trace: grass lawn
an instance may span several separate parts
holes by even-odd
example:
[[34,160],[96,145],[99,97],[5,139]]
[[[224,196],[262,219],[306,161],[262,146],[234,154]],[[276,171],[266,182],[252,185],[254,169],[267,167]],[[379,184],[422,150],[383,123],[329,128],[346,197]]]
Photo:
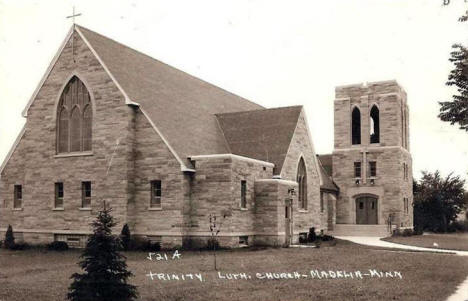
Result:
[[[460,256],[426,253],[414,253],[373,249],[339,240],[335,247],[324,243],[321,248],[289,248],[252,250],[246,249],[218,252],[218,263],[222,273],[245,272],[253,277],[248,280],[232,280],[218,279],[218,275],[213,269],[213,256],[208,252],[189,252],[181,251],[181,260],[151,261],[146,258],[148,254],[133,252],[126,253],[128,265],[135,275],[130,282],[138,286],[142,300],[324,300],[445,300],[468,275],[468,260]],[[10,301],[21,300],[64,300],[72,273],[80,271],[76,264],[80,253],[76,251],[61,252],[50,252],[34,250],[20,251],[10,251],[0,250],[0,300]],[[344,270],[348,272],[360,271],[367,274],[369,269],[401,272],[403,279],[369,277],[359,278],[269,280],[256,278],[256,273],[275,272],[298,272],[305,275],[311,270]],[[152,280],[146,275],[149,271],[160,273],[182,274],[200,272],[205,280],[170,281]]]
[[[455,250],[468,251],[468,233],[458,233],[454,234],[437,234],[417,235],[406,237],[399,237],[401,236],[384,238],[383,240],[396,243],[421,247],[435,248]],[[438,247],[433,246],[434,242],[438,244]]]

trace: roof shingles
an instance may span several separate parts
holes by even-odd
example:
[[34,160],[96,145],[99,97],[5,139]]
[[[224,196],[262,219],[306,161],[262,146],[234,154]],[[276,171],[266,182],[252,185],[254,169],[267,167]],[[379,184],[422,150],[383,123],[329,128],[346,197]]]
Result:
[[[201,80],[108,38],[83,27],[77,26],[79,30],[93,48],[130,99],[141,106],[180,158],[185,159],[189,156],[196,155],[230,153],[214,114],[222,113],[263,109],[263,107]],[[185,162],[189,167],[189,161]]]
[[289,107],[257,110],[242,112],[220,114],[216,114],[222,131],[232,153],[238,155],[274,163],[276,172],[280,172],[285,158],[287,154],[300,114],[302,110],[302,106]]

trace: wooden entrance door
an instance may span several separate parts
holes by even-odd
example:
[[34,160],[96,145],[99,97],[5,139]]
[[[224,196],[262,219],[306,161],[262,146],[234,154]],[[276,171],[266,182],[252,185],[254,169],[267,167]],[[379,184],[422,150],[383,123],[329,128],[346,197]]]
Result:
[[285,202],[285,214],[285,246],[287,246],[291,245],[292,241],[293,230],[292,213],[292,204],[291,200],[287,199]]
[[373,197],[360,197],[356,199],[356,224],[377,224],[377,199]]

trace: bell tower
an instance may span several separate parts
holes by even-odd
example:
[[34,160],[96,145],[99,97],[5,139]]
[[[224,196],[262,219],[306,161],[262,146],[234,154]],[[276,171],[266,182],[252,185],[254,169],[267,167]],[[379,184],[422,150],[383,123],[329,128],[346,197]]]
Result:
[[376,82],[336,87],[336,95],[334,103],[334,140],[333,163],[333,179],[340,189],[340,194],[337,201],[336,216],[337,224],[387,225],[390,221],[394,227],[413,227],[412,160],[409,150],[409,112],[406,93],[402,87],[395,81]]

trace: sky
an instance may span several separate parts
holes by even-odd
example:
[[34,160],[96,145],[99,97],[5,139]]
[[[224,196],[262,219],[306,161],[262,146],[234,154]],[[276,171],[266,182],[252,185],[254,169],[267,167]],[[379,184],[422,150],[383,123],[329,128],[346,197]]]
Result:
[[21,114],[70,28],[73,22],[65,17],[71,14],[73,5],[82,16],[76,18],[76,23],[102,34],[195,76],[269,108],[281,106],[304,105],[316,152],[320,154],[333,152],[333,103],[335,86],[365,82],[395,79],[407,90],[410,113],[410,144],[415,178],[420,178],[422,170],[431,171],[440,170],[444,176],[451,172],[464,178],[468,177],[468,133],[438,119],[439,101],[449,100],[454,90],[444,85],[452,66],[448,60],[452,44],[461,42],[468,46],[468,25],[456,21],[468,7],[462,0],[452,0],[452,6],[442,6],[442,0],[310,0],[306,1],[288,0],[275,1],[239,0],[140,1],[132,0],[46,0],[36,1],[14,0],[0,0],[0,163],[4,160],[25,122]]

